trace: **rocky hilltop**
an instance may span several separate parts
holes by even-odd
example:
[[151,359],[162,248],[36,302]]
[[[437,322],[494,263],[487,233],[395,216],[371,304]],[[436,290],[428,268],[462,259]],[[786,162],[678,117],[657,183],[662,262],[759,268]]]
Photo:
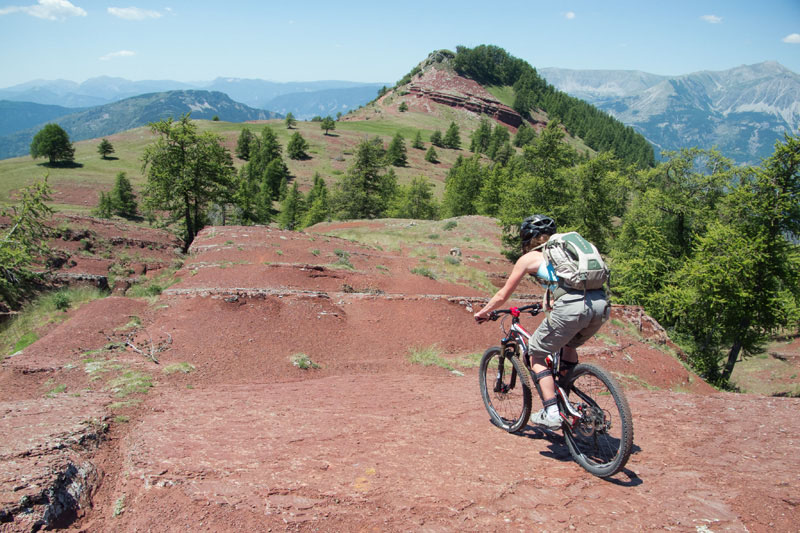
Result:
[[[718,393],[688,371],[663,330],[638,307],[616,306],[603,330],[581,350],[581,358],[607,367],[625,387],[635,419],[634,453],[625,470],[610,482],[591,477],[571,460],[562,436],[529,426],[517,435],[493,427],[479,397],[476,362],[484,348],[500,341],[499,324],[475,325],[471,314],[504,280],[510,265],[499,254],[499,230],[491,218],[465,217],[443,221],[388,220],[328,223],[298,233],[269,227],[209,227],[202,231],[169,287],[141,298],[122,285],[113,295],[69,311],[68,319],[43,331],[38,341],[3,361],[0,370],[0,519],[3,531],[29,531],[43,527],[68,527],[84,531],[417,530],[458,531],[652,529],[735,531],[791,531],[800,521],[797,399]],[[99,224],[90,227],[93,237],[125,251],[125,228]],[[136,285],[162,283],[167,255],[138,274]],[[520,303],[539,299],[539,288],[526,282],[517,296]],[[156,240],[130,230],[127,256],[137,244]],[[164,233],[163,246],[152,245],[155,254],[166,254],[172,240]],[[86,263],[64,264],[64,272],[86,270]],[[150,254],[150,245],[142,244],[140,258]],[[539,319],[529,319],[524,326],[535,329]]]

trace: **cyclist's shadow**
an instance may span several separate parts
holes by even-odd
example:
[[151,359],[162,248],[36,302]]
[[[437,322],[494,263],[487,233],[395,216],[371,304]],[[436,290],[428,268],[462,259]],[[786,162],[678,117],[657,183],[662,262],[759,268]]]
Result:
[[[533,439],[548,440],[548,449],[539,453],[548,458],[558,460],[564,462],[574,462],[566,443],[564,436],[559,432],[554,432],[532,424],[531,423],[515,434],[523,437]],[[602,478],[605,480],[616,485],[632,487],[643,484],[643,480],[634,472],[627,468],[623,468],[621,473],[629,479],[617,479],[620,474],[614,476],[609,478]],[[641,448],[635,444],[632,445],[631,456],[640,452]]]

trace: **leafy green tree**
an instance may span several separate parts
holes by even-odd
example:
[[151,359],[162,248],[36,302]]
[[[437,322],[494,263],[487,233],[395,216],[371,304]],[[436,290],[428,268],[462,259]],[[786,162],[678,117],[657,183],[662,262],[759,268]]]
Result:
[[436,130],[431,134],[430,141],[433,146],[444,148],[443,139],[442,134],[440,130]]
[[424,145],[422,139],[421,131],[417,130],[415,137],[412,144],[412,147],[416,149],[424,149]]
[[321,122],[321,128],[327,136],[329,131],[335,130],[335,122],[332,117],[326,116]]
[[796,326],[800,317],[800,252],[796,238],[800,229],[800,138],[785,136],[785,143],[777,143],[775,153],[750,175],[741,177],[738,184],[719,201],[718,217],[708,217],[704,233],[695,240],[691,257],[682,264],[677,276],[683,283],[672,281],[665,287],[662,313],[677,337],[687,343],[692,362],[710,381],[723,385],[728,383],[737,360],[741,357],[761,352],[770,335],[787,326]]
[[396,195],[393,201],[393,205],[390,213],[392,217],[403,218],[422,219],[429,220],[437,218],[439,208],[433,194],[433,185],[427,177],[419,176],[414,178],[409,186],[400,186]]
[[433,164],[437,164],[439,162],[438,157],[438,155],[433,145],[431,145],[427,151],[425,155],[425,160]]
[[292,129],[296,124],[296,120],[294,116],[291,112],[288,112],[285,118],[285,124],[287,128],[288,129]]
[[49,200],[51,191],[46,176],[43,181],[20,190],[18,204],[6,209],[0,209],[0,216],[8,219],[8,224],[4,229],[0,229],[0,300],[7,308],[16,309],[33,288],[33,284],[42,277],[32,269],[33,263],[47,254],[49,250],[46,244],[50,231],[44,222],[52,215],[52,210],[45,202]]
[[391,165],[401,167],[406,166],[407,162],[407,153],[404,138],[398,131],[395,135],[390,143],[386,153],[387,162]]
[[404,112],[408,111],[408,106],[406,102],[404,101],[402,101],[398,109],[399,111],[400,112]]
[[257,146],[257,141],[249,128],[245,127],[244,126],[237,141],[236,156],[240,159],[247,161],[250,159],[251,150]]
[[114,153],[114,149],[113,146],[107,139],[103,138],[99,144],[97,150],[103,159],[107,159],[110,154]]
[[384,215],[395,192],[396,184],[396,177],[391,169],[386,173],[382,147],[373,140],[364,140],[357,147],[354,161],[343,178],[337,185],[335,200],[337,214],[340,218],[349,219],[369,219],[378,218]]
[[184,253],[188,249],[200,229],[204,226],[205,209],[211,202],[226,203],[232,197],[234,168],[230,153],[222,144],[222,137],[210,132],[198,133],[197,128],[186,113],[177,123],[172,118],[150,124],[151,131],[159,137],[144,149],[143,170],[146,174],[145,205],[151,211],[167,211],[173,218],[182,220],[184,232]]
[[290,159],[299,160],[308,159],[308,155],[306,151],[309,147],[308,143],[302,136],[298,130],[291,137],[287,145],[287,154]]
[[523,121],[514,137],[513,145],[517,147],[523,147],[531,143],[536,137],[536,133],[534,129],[528,125],[527,121]]
[[444,147],[452,149],[460,149],[461,144],[460,135],[460,130],[458,126],[455,122],[451,122],[445,135],[442,141]]
[[304,207],[303,196],[299,191],[297,183],[295,181],[293,185],[286,195],[281,207],[281,212],[278,218],[278,222],[281,228],[293,230],[299,228],[300,226],[304,211]]
[[487,171],[480,163],[478,154],[468,159],[460,157],[449,171],[445,181],[445,187],[442,207],[444,219],[457,216],[477,214],[477,202]]
[[51,123],[44,126],[34,137],[30,146],[30,154],[35,159],[42,157],[47,157],[51,166],[60,163],[70,163],[74,161],[74,147],[70,141],[67,133],[57,124]]
[[524,147],[521,162],[522,171],[547,178],[553,176],[557,170],[573,166],[577,159],[577,152],[564,141],[565,135],[557,122],[551,121],[531,145]]
[[568,220],[572,228],[598,247],[602,251],[607,251],[613,235],[613,219],[622,215],[625,208],[626,195],[623,184],[625,180],[620,176],[621,162],[608,151],[573,168],[567,185],[572,192]]
[[124,172],[119,172],[115,179],[115,184],[110,194],[110,197],[114,213],[120,216],[128,218],[132,218],[136,216],[138,208],[136,200],[136,196],[134,192],[131,184]]

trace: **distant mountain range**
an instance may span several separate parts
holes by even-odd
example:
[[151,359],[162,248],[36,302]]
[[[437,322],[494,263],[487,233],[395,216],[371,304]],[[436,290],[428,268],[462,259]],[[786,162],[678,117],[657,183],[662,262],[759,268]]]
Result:
[[[775,62],[766,62],[717,72],[706,71],[674,77],[656,75],[638,71],[573,70],[546,68],[537,70],[555,88],[593,104],[636,130],[654,145],[656,153],[688,147],[716,148],[739,164],[758,164],[773,152],[775,142],[782,139],[785,132],[797,134],[800,129],[800,76]],[[280,83],[256,79],[218,78],[210,82],[185,83],[167,80],[133,81],[120,78],[98,77],[79,83],[62,80],[38,80],[0,90],[0,158],[27,154],[32,135],[47,122],[58,121],[75,141],[119,132],[123,126],[136,127],[158,119],[191,111],[194,118],[211,118],[214,114],[227,121],[251,120],[245,117],[284,115],[289,112],[301,120],[347,112],[373,100],[381,87],[392,84],[327,81]],[[171,94],[175,95],[154,98],[153,94]]]
[[783,139],[784,133],[797,134],[800,127],[800,76],[775,62],[765,62],[718,72],[705,71],[676,77],[660,76],[637,71],[571,70],[552,68],[537,69],[548,82],[558,89],[593,104],[644,135],[655,147],[657,152],[685,147],[717,148],[726,156],[741,164],[756,164],[773,153],[775,141]]
[[[171,117],[177,118],[189,112],[193,118],[210,119],[217,117],[221,120],[232,122],[244,122],[250,120],[264,120],[282,117],[277,113],[253,108],[234,101],[225,93],[208,91],[184,90],[146,94],[103,105],[78,110],[58,106],[4,101],[0,101],[0,132],[12,132],[0,137],[0,159],[28,154],[33,137],[45,122],[56,122],[68,133],[72,141],[99,138]],[[12,121],[22,128],[15,130]]]
[[36,80],[0,90],[0,159],[28,154],[32,137],[47,122],[58,122],[75,141],[109,135],[171,116],[176,118],[191,111],[193,118],[211,118],[216,115],[222,120],[236,122],[281,117],[290,112],[299,120],[307,120],[317,116],[344,114],[374,99],[384,84],[341,81],[324,81],[280,83],[256,79],[218,78],[210,82],[185,83],[167,80],[132,81],[121,78],[96,77],[79,84],[64,80]]
[[[65,80],[36,80],[0,90],[0,100],[4,100],[70,107],[90,107],[111,103],[142,94],[180,90],[199,90],[224,92],[232,99],[254,108],[272,110],[284,114],[290,110],[297,119],[309,119],[316,115],[325,116],[329,114],[334,116],[339,112],[345,113],[375,98],[381,86],[391,84],[338,81],[287,82],[283,83],[257,79],[219,78],[209,82],[186,83],[169,80],[130,81],[122,78],[106,77],[96,77],[79,84]],[[296,107],[286,108],[288,103]]]

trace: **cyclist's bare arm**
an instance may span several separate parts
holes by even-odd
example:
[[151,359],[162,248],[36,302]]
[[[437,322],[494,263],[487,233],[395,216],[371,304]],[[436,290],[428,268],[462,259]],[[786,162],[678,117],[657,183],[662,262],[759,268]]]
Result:
[[499,290],[481,310],[474,314],[475,319],[479,324],[487,320],[490,312],[503,306],[511,296],[523,277],[527,274],[536,272],[544,259],[542,253],[538,251],[531,251],[518,259],[511,273],[503,287]]

